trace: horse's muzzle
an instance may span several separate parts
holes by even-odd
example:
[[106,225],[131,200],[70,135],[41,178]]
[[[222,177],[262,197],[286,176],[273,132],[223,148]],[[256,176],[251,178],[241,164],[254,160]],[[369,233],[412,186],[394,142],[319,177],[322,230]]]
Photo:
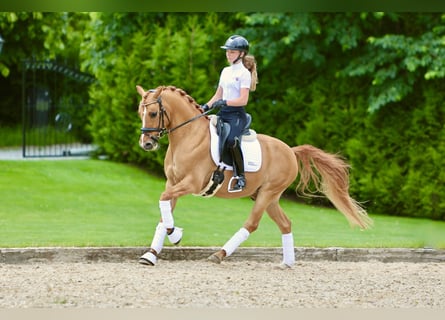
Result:
[[146,151],[155,151],[159,148],[158,137],[154,136],[150,136],[146,134],[142,134],[139,140],[139,144],[142,149]]

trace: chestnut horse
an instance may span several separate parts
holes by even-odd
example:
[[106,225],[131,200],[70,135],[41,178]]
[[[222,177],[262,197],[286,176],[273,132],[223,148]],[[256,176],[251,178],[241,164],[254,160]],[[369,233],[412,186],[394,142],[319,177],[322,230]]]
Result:
[[167,181],[164,192],[160,196],[159,205],[161,218],[156,228],[150,248],[138,261],[143,264],[154,266],[163,247],[166,235],[172,244],[178,244],[182,237],[182,229],[174,225],[173,213],[178,198],[187,194],[202,195],[212,184],[212,178],[216,177],[213,189],[215,197],[227,198],[251,197],[255,202],[249,216],[240,230],[233,235],[221,249],[210,256],[209,260],[218,263],[231,254],[256,230],[265,210],[277,225],[282,234],[283,259],[280,267],[292,267],[295,261],[294,244],[290,220],[280,206],[279,201],[282,194],[299,176],[298,190],[305,193],[312,180],[313,191],[322,192],[347,219],[351,226],[357,226],[365,230],[373,224],[366,212],[349,194],[349,166],[339,157],[309,145],[301,145],[293,148],[273,137],[261,134],[256,135],[261,147],[262,160],[260,169],[255,172],[245,172],[246,186],[241,192],[233,193],[228,192],[227,184],[232,175],[231,170],[220,170],[212,159],[210,150],[211,144],[209,125],[209,119],[192,97],[182,90],[173,86],[161,86],[153,90],[146,91],[140,86],[136,86],[138,92],[142,97],[138,112],[142,122],[142,127],[139,142],[140,147],[148,152],[159,149],[159,138],[168,134],[169,145],[164,160],[164,169]]

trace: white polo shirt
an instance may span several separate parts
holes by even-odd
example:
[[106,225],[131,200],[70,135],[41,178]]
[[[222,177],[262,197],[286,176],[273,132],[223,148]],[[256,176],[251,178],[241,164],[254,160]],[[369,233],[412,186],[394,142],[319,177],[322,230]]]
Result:
[[229,100],[234,99],[240,97],[241,88],[250,88],[251,82],[251,74],[249,70],[241,62],[236,64],[226,67],[222,70],[220,77],[219,86],[221,86],[223,90],[222,100]]

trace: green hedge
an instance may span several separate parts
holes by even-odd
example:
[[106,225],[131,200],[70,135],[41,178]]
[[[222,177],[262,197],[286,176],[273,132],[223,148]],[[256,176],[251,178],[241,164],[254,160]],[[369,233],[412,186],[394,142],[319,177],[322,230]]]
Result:
[[[351,194],[370,211],[384,214],[431,218],[445,221],[445,190],[442,186],[445,148],[443,118],[444,85],[438,80],[419,80],[406,98],[369,113],[369,78],[341,77],[338,72],[354,54],[352,50],[346,53],[342,47],[331,46],[314,55],[318,60],[303,61],[295,55],[277,57],[273,63],[265,63],[262,48],[252,45],[252,52],[258,59],[259,84],[256,92],[252,93],[248,111],[253,117],[252,127],[258,132],[278,137],[290,145],[310,144],[345,157],[351,165]],[[90,93],[94,109],[90,129],[96,144],[115,161],[136,163],[160,173],[168,139],[161,140],[163,148],[157,152],[144,152],[138,145],[140,121],[137,115],[137,106],[140,99],[135,89],[137,83],[147,89],[163,85],[174,85],[184,89],[200,103],[206,102],[214,92],[220,72],[225,63],[224,54],[219,47],[229,35],[236,32],[243,15],[211,14],[166,15],[102,14],[94,26],[93,41],[104,48],[95,53],[85,51],[88,70],[94,73],[99,81]],[[333,59],[320,59],[321,53]],[[120,28],[123,20],[126,28]]]
[[[138,84],[147,89],[163,85],[174,85],[183,89],[202,104],[214,94],[220,72],[226,63],[224,52],[220,48],[230,34],[240,33],[250,40],[252,53],[258,60],[259,85],[252,95],[247,110],[253,117],[252,127],[259,132],[275,136],[290,145],[310,144],[345,157],[351,165],[351,194],[373,212],[445,220],[445,189],[442,185],[445,148],[444,108],[445,48],[443,44],[445,25],[442,13],[387,13],[383,12],[341,13],[214,13],[133,12],[121,13],[80,13],[0,12],[0,28],[6,41],[0,64],[0,92],[4,98],[0,103],[0,125],[18,129],[21,117],[21,63],[24,58],[57,59],[69,65],[81,64],[82,70],[94,75],[98,81],[88,90],[92,114],[77,114],[82,118],[88,117],[88,131],[100,151],[116,161],[139,164],[156,173],[162,173],[163,159],[168,141],[161,139],[162,149],[157,152],[144,152],[138,145],[140,122],[136,111],[140,98],[134,87]],[[84,94],[83,87],[72,86],[71,98]],[[79,135],[89,142],[90,136],[81,129]],[[312,203],[328,204],[326,200],[312,199]]]

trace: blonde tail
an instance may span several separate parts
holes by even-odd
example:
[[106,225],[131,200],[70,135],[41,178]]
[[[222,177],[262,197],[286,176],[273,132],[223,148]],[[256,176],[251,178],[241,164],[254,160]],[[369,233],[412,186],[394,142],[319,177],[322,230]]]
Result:
[[358,202],[350,197],[349,192],[349,165],[336,155],[328,153],[311,145],[303,145],[292,148],[296,156],[300,178],[296,189],[303,194],[313,196],[313,194],[309,194],[305,191],[312,180],[315,187],[315,192],[322,192],[347,219],[352,226],[358,226],[363,229],[367,229],[373,225],[373,221],[368,215],[365,209],[362,208]]

